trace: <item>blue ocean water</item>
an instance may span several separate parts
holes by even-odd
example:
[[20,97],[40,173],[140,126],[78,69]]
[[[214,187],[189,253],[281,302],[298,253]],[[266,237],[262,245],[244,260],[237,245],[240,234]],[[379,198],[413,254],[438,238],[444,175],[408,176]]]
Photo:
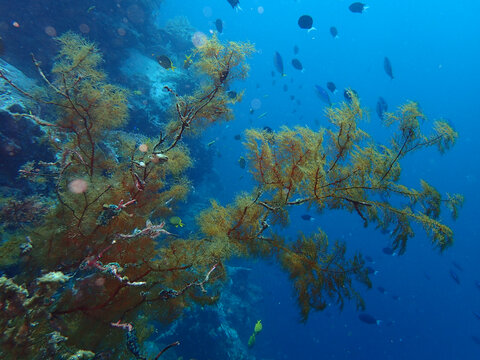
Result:
[[[194,29],[208,35],[215,31],[215,19],[223,20],[222,41],[251,41],[258,51],[249,62],[251,70],[248,80],[233,84],[236,91],[245,90],[242,102],[234,106],[235,121],[208,129],[199,141],[206,144],[215,141],[211,148],[215,155],[209,164],[197,163],[194,173],[214,178],[215,188],[199,187],[195,196],[204,199],[215,197],[222,204],[230,202],[238,192],[250,189],[254,184],[246,171],[238,166],[238,158],[245,153],[241,142],[233,138],[250,127],[279,129],[283,126],[305,125],[315,129],[328,125],[323,112],[326,105],[315,93],[314,86],[334,82],[339,91],[329,96],[333,104],[343,101],[343,89],[351,88],[358,92],[361,102],[371,112],[371,120],[361,125],[374,136],[383,137],[385,133],[375,112],[378,97],[383,96],[391,110],[408,100],[418,101],[429,118],[446,118],[460,135],[457,144],[443,156],[432,150],[426,150],[407,157],[402,163],[402,183],[417,187],[420,179],[425,179],[444,193],[462,193],[466,199],[458,220],[453,222],[445,215],[444,221],[454,229],[455,245],[441,253],[434,249],[421,229],[409,242],[406,253],[400,256],[385,255],[381,249],[390,245],[388,235],[364,226],[359,216],[338,212],[317,214],[302,207],[291,212],[291,227],[282,235],[293,238],[299,230],[308,233],[320,228],[331,238],[346,241],[350,252],[358,250],[373,258],[371,265],[378,273],[371,276],[373,287],[369,290],[359,287],[366,302],[367,312],[382,321],[379,325],[367,324],[359,320],[354,304],[347,304],[341,312],[334,303],[322,312],[312,312],[306,324],[301,323],[288,277],[276,265],[259,261],[233,260],[232,265],[249,268],[249,281],[260,290],[254,295],[262,298],[250,312],[262,320],[263,328],[248,356],[258,359],[477,359],[480,355],[480,320],[473,312],[480,314],[480,244],[480,228],[478,217],[480,167],[477,135],[480,131],[480,71],[478,67],[480,31],[477,15],[480,11],[480,3],[474,0],[450,1],[389,1],[371,0],[363,14],[354,14],[348,10],[349,0],[240,0],[241,9],[233,10],[226,0],[104,1],[87,1],[82,8],[96,7],[89,12],[96,18],[76,13],[76,7],[51,1],[19,1],[15,4],[0,0],[0,34],[5,45],[4,59],[34,78],[36,72],[27,55],[32,51],[46,64],[51,63],[55,52],[51,37],[42,30],[51,25],[58,35],[69,30],[80,32],[99,44],[106,57],[106,69],[118,83],[128,84],[128,70],[120,71],[123,61],[133,51],[155,56],[157,49],[145,39],[177,16],[186,17]],[[138,35],[119,40],[117,19],[112,17],[111,31],[103,31],[109,28],[108,8],[130,7],[125,23],[127,33],[136,29]],[[205,348],[191,348],[186,341],[176,353],[198,359],[210,359],[208,329],[219,325],[205,322]],[[308,31],[298,28],[297,19],[305,13],[313,17],[315,30]],[[243,323],[239,318],[236,329],[246,343],[255,323]],[[133,116],[131,130],[150,134],[151,128],[143,127],[142,113]],[[285,75],[280,76],[273,63],[275,51],[282,55]],[[393,69],[393,81],[384,73],[384,57],[390,58]],[[293,57],[301,60],[304,71],[295,70],[291,64]],[[331,25],[338,29],[338,38],[333,38],[329,32]],[[300,216],[306,212],[314,218],[306,222]],[[451,271],[459,275],[460,285],[451,278]],[[245,291],[245,299],[254,296]],[[181,63],[181,56],[173,62]],[[294,46],[300,51],[294,55]]]

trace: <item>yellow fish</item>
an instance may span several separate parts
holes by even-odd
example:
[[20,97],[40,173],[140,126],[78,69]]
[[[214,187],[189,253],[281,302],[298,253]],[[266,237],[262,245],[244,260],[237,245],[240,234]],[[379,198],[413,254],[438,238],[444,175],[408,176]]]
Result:
[[193,63],[193,60],[191,59],[191,55],[185,55],[184,65],[183,63],[183,65],[184,69],[188,69]]

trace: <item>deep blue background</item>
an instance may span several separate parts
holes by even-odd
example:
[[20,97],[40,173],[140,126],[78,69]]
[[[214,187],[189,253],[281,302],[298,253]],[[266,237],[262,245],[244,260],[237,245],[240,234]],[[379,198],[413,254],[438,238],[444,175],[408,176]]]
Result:
[[[314,129],[328,125],[323,115],[324,105],[314,92],[315,83],[325,87],[327,81],[333,81],[340,92],[330,97],[334,103],[343,100],[342,90],[349,86],[358,92],[364,106],[371,110],[371,120],[361,125],[374,136],[383,137],[385,133],[375,113],[375,106],[379,95],[385,98],[391,110],[408,100],[418,101],[430,119],[445,118],[453,124],[460,136],[457,145],[443,156],[430,149],[407,157],[402,163],[404,171],[402,183],[418,187],[420,178],[427,180],[442,192],[461,192],[467,200],[456,224],[446,216],[442,219],[454,228],[456,236],[455,246],[440,255],[419,228],[417,238],[410,240],[405,256],[387,256],[380,250],[389,243],[388,236],[364,227],[359,217],[340,213],[313,214],[315,221],[305,222],[300,217],[305,209],[296,209],[292,214],[292,227],[284,235],[293,237],[299,230],[309,232],[321,227],[331,238],[347,241],[350,251],[360,250],[375,259],[373,266],[380,273],[372,277],[373,287],[369,292],[360,287],[370,314],[383,321],[381,326],[360,323],[353,306],[347,305],[341,314],[334,306],[321,313],[312,313],[307,324],[300,324],[298,312],[287,277],[275,266],[259,262],[248,262],[254,273],[253,280],[263,287],[264,302],[255,311],[263,321],[263,329],[251,351],[262,359],[480,359],[480,347],[470,336],[480,337],[480,322],[471,311],[480,312],[480,290],[474,284],[480,280],[480,222],[478,216],[480,168],[478,137],[480,130],[480,72],[478,67],[480,52],[480,2],[476,0],[449,1],[445,0],[371,0],[365,14],[353,14],[347,9],[352,1],[330,0],[241,0],[242,11],[234,11],[225,0],[165,0],[158,14],[158,26],[162,27],[168,19],[178,15],[187,16],[194,27],[207,34],[215,29],[214,22],[219,17],[225,22],[221,40],[252,41],[259,52],[251,60],[251,74],[246,82],[235,84],[235,90],[246,89],[243,102],[235,106],[236,121],[210,129],[202,140],[206,144],[215,139],[214,150],[220,154],[213,169],[205,168],[219,174],[225,187],[216,194],[203,194],[207,197],[216,196],[223,203],[229,202],[238,191],[251,189],[253,183],[246,172],[236,164],[243,152],[241,142],[232,138],[250,127],[306,125]],[[308,13],[314,18],[315,31],[308,32],[297,27],[297,18]],[[286,76],[272,75],[275,50],[283,56]],[[38,50],[19,43],[17,51],[49,53],[54,44],[38,43]],[[304,71],[300,72],[290,65],[295,44],[301,50],[296,57],[303,63]],[[383,60],[386,55],[391,60],[395,79],[391,80],[383,71]],[[64,19],[48,19],[63,32],[67,26]],[[253,99],[261,100],[262,107],[251,114],[249,110]],[[448,274],[451,269],[458,273],[462,285],[457,285]],[[337,26],[339,38],[334,40],[328,31],[331,26]],[[254,324],[239,324],[239,331],[253,328]],[[377,291],[377,285],[387,288],[386,295]],[[462,265],[463,272],[454,268],[452,261]],[[72,29],[78,31],[78,25],[72,20]],[[31,14],[31,22],[41,21]],[[105,69],[113,74],[116,69]],[[204,324],[207,334],[209,324]]]
[[[251,62],[251,77],[237,87],[246,89],[244,101],[236,107],[236,121],[206,135],[206,142],[216,138],[216,145],[223,156],[218,161],[218,167],[233,166],[242,152],[240,143],[234,141],[233,136],[249,126],[278,128],[282,125],[307,125],[313,128],[327,124],[322,114],[324,104],[315,96],[314,83],[325,87],[326,81],[333,81],[341,91],[331,101],[342,101],[342,88],[351,87],[359,93],[364,106],[372,110],[371,120],[363,126],[374,134],[383,135],[374,109],[379,95],[386,99],[390,110],[408,100],[418,101],[429,118],[445,118],[451,122],[460,135],[457,145],[444,156],[429,150],[409,156],[403,161],[404,174],[402,180],[407,185],[418,186],[418,179],[425,179],[443,192],[461,192],[467,199],[459,220],[452,225],[456,233],[456,245],[442,254],[437,253],[419,228],[417,238],[410,241],[406,255],[399,257],[386,256],[380,250],[388,244],[388,237],[371,229],[363,229],[360,219],[339,213],[317,215],[312,223],[300,220],[301,210],[293,213],[291,236],[298,230],[310,231],[320,227],[333,239],[345,239],[351,249],[360,249],[374,258],[378,275],[372,277],[373,289],[364,292],[368,312],[385,322],[380,326],[360,323],[352,306],[347,306],[341,314],[334,308],[312,315],[306,325],[300,324],[289,284],[284,274],[275,267],[255,263],[258,279],[265,289],[265,308],[260,310],[264,326],[254,349],[259,358],[292,359],[404,359],[408,358],[477,359],[480,355],[480,346],[471,339],[472,334],[480,338],[480,322],[471,312],[480,312],[480,290],[475,287],[474,280],[480,280],[480,256],[478,211],[480,166],[478,140],[480,116],[478,59],[480,54],[480,26],[477,18],[480,8],[479,1],[371,1],[365,14],[354,14],[348,11],[349,1],[288,0],[241,1],[242,11],[233,11],[226,1],[169,1],[163,6],[159,23],[174,15],[186,15],[195,27],[206,33],[215,28],[213,23],[217,17],[224,21],[223,40],[248,40],[255,43],[258,52]],[[241,169],[234,166],[231,172],[222,174],[230,192],[250,187]],[[275,50],[283,56],[286,77],[271,76]],[[314,18],[315,31],[307,32],[298,27],[297,18],[308,13]],[[300,50],[298,56],[305,69],[302,74],[290,65],[295,44]],[[386,55],[391,60],[395,79],[391,80],[383,71],[383,60]],[[256,98],[261,100],[262,108],[249,115],[250,101]],[[459,274],[461,285],[457,285],[448,274],[451,268]],[[329,33],[330,26],[336,26],[340,37],[334,40]],[[455,270],[451,261],[461,264],[465,271]],[[301,100],[301,106],[290,100],[290,94]],[[377,286],[386,287],[387,295],[376,291]],[[263,119],[256,119],[262,112],[269,112]],[[264,14],[258,14],[258,6],[264,7]],[[283,91],[283,84],[288,84],[288,92]],[[400,296],[399,300],[392,299],[391,294]],[[446,214],[444,220],[451,224]]]

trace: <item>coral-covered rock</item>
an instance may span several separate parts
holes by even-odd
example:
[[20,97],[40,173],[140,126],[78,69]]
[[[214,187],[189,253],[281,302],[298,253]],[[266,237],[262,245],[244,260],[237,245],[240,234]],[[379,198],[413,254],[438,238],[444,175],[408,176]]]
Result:
[[[0,185],[5,186],[15,186],[19,167],[28,161],[40,158],[48,161],[52,157],[48,155],[48,148],[45,144],[40,142],[39,138],[45,135],[39,126],[29,119],[16,116],[14,114],[28,113],[32,106],[31,100],[16,90],[4,80],[0,78],[0,156],[2,160],[0,163]],[[35,92],[35,82],[23,74],[20,70],[0,59],[0,71],[7,77],[13,80],[15,85],[28,92]]]

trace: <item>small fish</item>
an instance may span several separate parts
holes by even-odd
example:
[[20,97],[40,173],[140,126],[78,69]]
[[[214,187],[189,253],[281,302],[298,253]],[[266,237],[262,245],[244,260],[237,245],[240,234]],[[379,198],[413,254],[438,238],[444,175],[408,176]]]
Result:
[[380,286],[378,286],[377,289],[380,293],[385,294],[387,293],[386,289],[384,287]]
[[134,90],[133,93],[133,94],[138,96],[142,95],[142,91],[138,90]]
[[456,285],[460,285],[460,280],[458,274],[457,274],[452,270],[449,271],[451,278],[452,276],[452,279],[458,284]]
[[371,275],[369,274],[377,275],[378,273],[378,271],[374,269],[370,266],[368,266],[365,268],[367,272],[367,274]]
[[214,140],[210,141],[208,144],[207,142],[207,147],[210,147],[215,144],[215,142],[217,141]]
[[477,319],[478,320],[480,320],[480,314],[474,311],[472,311],[472,312]]
[[377,103],[376,108],[376,112],[379,118],[382,120],[384,119],[384,115],[385,113],[388,109],[388,105],[387,103],[383,97],[379,97]]
[[187,69],[193,64],[193,60],[191,59],[191,55],[185,55],[185,59],[183,64],[183,68],[186,69]]
[[387,255],[395,256],[398,254],[390,247],[384,247],[382,250],[383,253]]
[[330,34],[331,34],[333,38],[338,38],[338,31],[336,27],[335,26],[331,26],[333,27],[330,27]]
[[159,65],[168,70],[174,70],[175,68],[171,60],[168,56],[164,55],[160,55],[156,58]]
[[240,157],[238,161],[238,163],[241,169],[245,169],[246,165],[246,159],[244,157]]
[[298,70],[302,71],[303,70],[303,66],[301,62],[297,59],[296,58],[292,59],[292,63],[291,61],[293,67]]
[[86,12],[89,13],[94,10],[95,10],[96,6],[90,6],[87,10]]
[[271,134],[273,133],[273,129],[272,128],[268,126],[264,126],[263,128],[263,132],[264,131],[267,133]]
[[336,85],[332,82],[327,82],[327,84],[326,85],[329,91],[334,94],[337,92],[336,87]]
[[301,218],[306,221],[313,221],[314,219],[313,217],[308,214],[305,214],[301,215]]
[[392,293],[391,298],[396,301],[400,300],[400,297],[397,295],[393,295]]
[[329,105],[331,105],[331,101],[327,92],[327,91],[320,86],[319,85],[315,85],[315,89],[318,97],[324,102]]
[[215,24],[216,28],[219,33],[222,33],[223,31],[223,22],[220,18],[216,19]]
[[236,134],[234,137],[234,139],[238,141],[239,140],[241,140],[241,135],[240,134]]
[[281,56],[278,52],[275,52],[274,57],[274,65],[276,69],[281,75],[281,76],[285,76],[284,72],[283,61],[282,57]]
[[302,15],[298,20],[298,24],[301,29],[305,29],[308,30],[312,29],[313,24],[313,20],[311,16],[307,15]]
[[352,89],[345,89],[344,92],[344,98],[349,102],[353,101],[352,100],[352,94],[356,96],[358,99],[358,95],[357,91],[356,91]]
[[478,345],[480,345],[480,338],[476,336],[471,336],[472,340]]
[[379,325],[383,322],[380,320],[378,320],[371,315],[366,313],[362,313],[358,315],[359,320],[367,324],[374,324]]
[[289,85],[285,84],[283,86],[283,91],[286,92],[288,91],[288,86]]
[[388,57],[385,57],[384,60],[384,70],[387,75],[392,79],[394,78],[393,74],[392,67],[391,63]]
[[295,55],[297,55],[299,52],[299,48],[296,44],[293,49]]
[[227,92],[227,96],[231,99],[235,99],[237,97],[237,93],[234,91],[232,90]]
[[462,271],[464,271],[463,267],[454,261],[452,261],[452,265],[460,271],[464,272]]
[[237,10],[241,10],[240,5],[239,6],[240,1],[238,0],[227,0],[227,2],[231,5],[233,9]]
[[480,291],[480,281],[475,281],[476,288],[477,287]]
[[365,3],[355,2],[349,6],[349,10],[354,13],[361,13],[368,8]]
[[371,256],[367,255],[366,254],[365,259],[366,261],[372,263],[374,262],[373,258]]
[[267,112],[265,112],[261,114],[256,118],[259,119],[260,119],[264,117],[269,113]]

